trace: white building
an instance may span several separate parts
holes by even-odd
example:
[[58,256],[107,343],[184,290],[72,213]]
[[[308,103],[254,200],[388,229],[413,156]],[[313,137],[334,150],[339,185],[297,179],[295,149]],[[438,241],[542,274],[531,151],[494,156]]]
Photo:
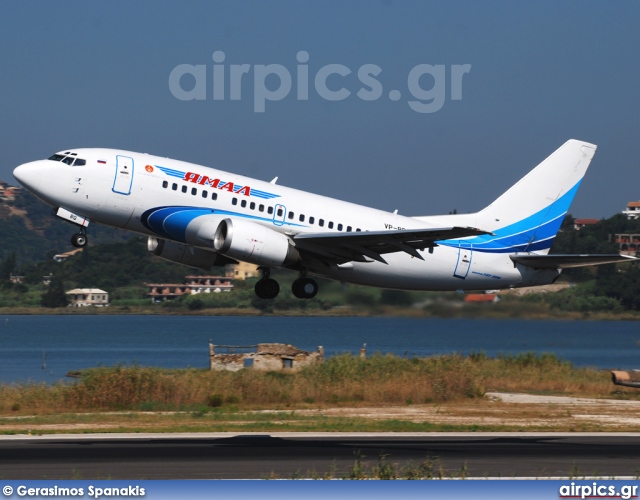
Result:
[[92,306],[109,306],[109,297],[108,292],[100,289],[93,289],[74,289],[66,292],[70,305],[75,307]]
[[623,214],[629,219],[637,219],[640,215],[640,201],[635,201],[637,202],[629,202],[627,205],[627,209],[622,211]]

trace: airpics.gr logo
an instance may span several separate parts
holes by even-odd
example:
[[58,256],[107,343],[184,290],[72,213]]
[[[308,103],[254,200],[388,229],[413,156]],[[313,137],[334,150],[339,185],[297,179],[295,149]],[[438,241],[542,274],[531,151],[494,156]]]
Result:
[[295,100],[307,101],[314,90],[319,98],[328,101],[342,101],[354,95],[362,101],[375,101],[386,96],[391,101],[400,101],[407,90],[411,97],[406,102],[409,108],[418,113],[433,113],[442,109],[448,94],[451,101],[462,100],[462,83],[464,75],[471,72],[471,64],[434,65],[428,64],[418,64],[411,68],[406,78],[406,90],[393,89],[386,90],[380,77],[383,68],[375,64],[363,64],[355,71],[342,64],[328,64],[317,68],[309,65],[310,55],[305,51],[297,51],[295,72],[280,64],[224,64],[226,56],[223,51],[216,51],[212,53],[213,66],[210,71],[206,64],[180,64],[174,67],[169,76],[168,82],[170,91],[175,98],[182,101],[207,100],[209,95],[215,101],[239,101],[243,99],[243,90],[253,83],[253,112],[265,113],[267,101],[274,102],[287,98],[295,87]]

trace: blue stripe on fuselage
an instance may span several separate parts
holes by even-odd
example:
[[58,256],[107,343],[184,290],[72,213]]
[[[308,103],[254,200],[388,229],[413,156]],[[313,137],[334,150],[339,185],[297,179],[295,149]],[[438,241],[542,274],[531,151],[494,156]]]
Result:
[[[207,215],[216,215],[238,217],[247,219],[257,222],[273,223],[273,218],[260,217],[226,210],[208,209],[190,206],[165,206],[151,209],[144,212],[141,217],[141,221],[144,226],[156,234],[164,238],[182,242],[186,242],[186,228],[192,221],[199,217]],[[282,225],[297,227],[307,227],[303,225],[285,221]]]
[[454,247],[470,248],[474,250],[493,253],[504,253],[545,250],[550,248],[581,182],[580,180],[571,190],[557,200],[538,212],[520,221],[505,227],[495,230],[493,235],[483,235],[467,239],[437,241],[439,245]]

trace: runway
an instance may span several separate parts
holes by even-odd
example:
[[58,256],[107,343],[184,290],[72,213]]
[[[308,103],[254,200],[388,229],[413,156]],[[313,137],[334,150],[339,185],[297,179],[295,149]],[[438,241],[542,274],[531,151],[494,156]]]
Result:
[[416,466],[427,461],[438,475],[440,470],[448,477],[548,478],[553,477],[637,477],[640,471],[640,434],[480,433],[398,433],[388,434],[348,433],[280,433],[260,434],[212,433],[208,434],[118,434],[24,436],[0,436],[0,467],[3,479],[242,479],[314,477],[330,472],[333,477],[344,477],[358,459],[370,465],[375,465],[381,456],[399,468],[412,464]]

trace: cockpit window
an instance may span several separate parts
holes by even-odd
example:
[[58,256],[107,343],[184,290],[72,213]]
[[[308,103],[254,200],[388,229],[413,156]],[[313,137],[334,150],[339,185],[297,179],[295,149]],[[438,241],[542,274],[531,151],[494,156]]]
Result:
[[[59,161],[71,166],[71,165],[76,166],[82,166],[86,165],[86,159],[76,158],[72,156],[64,156],[69,153],[65,153],[65,155],[57,154],[52,155],[49,160],[55,161]],[[77,155],[77,153],[71,153],[73,155]]]

